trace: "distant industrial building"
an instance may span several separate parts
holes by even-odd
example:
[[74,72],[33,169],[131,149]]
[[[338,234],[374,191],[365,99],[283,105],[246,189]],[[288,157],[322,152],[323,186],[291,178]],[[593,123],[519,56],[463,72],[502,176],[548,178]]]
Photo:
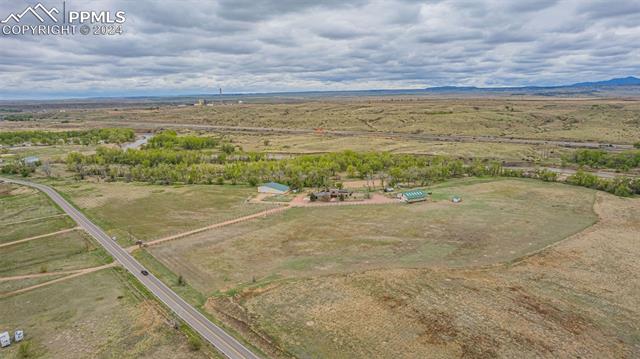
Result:
[[261,193],[280,194],[284,194],[290,192],[290,188],[286,185],[273,182],[269,182],[259,186],[258,188],[258,192]]
[[427,194],[424,192],[420,190],[413,190],[415,191],[411,191],[405,192],[400,194],[400,199],[407,203],[412,203],[416,202],[425,201],[427,200]]

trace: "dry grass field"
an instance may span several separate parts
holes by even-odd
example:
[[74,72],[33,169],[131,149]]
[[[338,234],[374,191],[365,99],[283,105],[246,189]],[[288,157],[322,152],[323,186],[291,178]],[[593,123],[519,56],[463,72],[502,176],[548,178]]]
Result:
[[[119,269],[106,269],[20,294],[0,299],[0,328],[7,330],[21,329],[25,331],[26,339],[30,344],[30,357],[48,358],[206,358],[215,355],[208,350],[192,351],[188,346],[186,337],[181,332],[171,328],[159,307],[156,303],[147,299],[134,287],[129,284],[126,274]],[[21,358],[18,345],[14,345],[2,350],[2,358]]]
[[249,135],[231,134],[227,136],[245,151],[276,153],[288,153],[301,154],[333,152],[348,150],[359,152],[382,151],[394,153],[401,153],[431,155],[444,155],[459,158],[482,158],[509,161],[544,161],[548,163],[559,163],[561,154],[567,153],[567,149],[550,145],[542,146],[506,143],[441,142],[419,140],[393,137],[339,136],[332,136],[327,134],[307,135],[279,135],[275,134],[263,135]]
[[632,143],[640,137],[640,102],[614,99],[556,99],[542,98],[520,99],[503,98],[491,99],[450,99],[396,98],[366,99],[311,101],[300,103],[284,103],[220,104],[209,107],[182,107],[168,106],[155,109],[119,109],[69,110],[64,113],[52,113],[41,117],[58,122],[65,120],[73,122],[63,126],[83,126],[82,121],[88,122],[90,126],[104,121],[125,124],[132,122],[178,123],[283,128],[317,128],[342,130],[391,131],[415,133],[498,136],[544,139],[593,140],[603,142]]
[[280,350],[279,355],[292,355],[303,358],[320,357],[347,358],[421,358],[427,353],[434,358],[462,357],[466,358],[527,357],[550,358],[634,358],[640,356],[640,283],[636,274],[640,269],[639,223],[640,201],[598,193],[595,209],[599,217],[598,223],[539,253],[514,262],[483,268],[382,269],[281,281],[246,289],[233,297],[216,297],[209,300],[207,308],[221,316],[242,321]]
[[[133,252],[142,264],[194,305],[204,309],[273,357],[392,358],[489,358],[633,358],[640,357],[640,284],[636,274],[640,269],[640,198],[624,199],[580,187],[531,180],[466,178],[433,185],[433,198],[425,204],[291,208],[274,215],[219,228]],[[503,98],[436,99],[434,98],[363,98],[282,103],[215,104],[209,107],[112,108],[39,112],[37,122],[0,124],[0,131],[28,127],[37,129],[131,127],[140,132],[178,124],[368,131],[376,133],[349,137],[325,134],[229,133],[224,135],[246,151],[290,154],[341,151],[380,151],[531,162],[559,165],[561,155],[573,150],[547,145],[477,142],[436,142],[390,134],[493,136],[631,144],[640,140],[640,102],[617,99]],[[62,277],[58,275],[0,282],[0,329],[21,327],[28,331],[35,357],[205,357],[212,353],[190,351],[183,333],[170,329],[161,310],[118,268],[110,268],[4,298],[5,294]],[[246,203],[256,190],[248,186],[160,185],[75,181],[62,163],[54,165],[54,178],[45,178],[40,169],[33,178],[53,186],[124,246],[157,239],[270,209],[276,205]],[[0,277],[95,267],[111,260],[82,232],[76,231],[0,248]],[[0,244],[76,226],[38,191],[0,183]],[[96,147],[56,146],[13,149],[8,152],[54,160],[72,150],[91,152]],[[16,346],[1,354],[17,358]],[[453,195],[463,197],[462,203],[452,204]]]
[[[596,217],[592,210],[595,192],[586,189],[526,180],[485,181],[472,179],[453,182],[433,189],[436,201],[405,205],[351,206],[304,208],[295,208],[270,217],[226,227],[150,248],[150,252],[173,272],[183,275],[194,288],[209,295],[219,291],[233,291],[236,287],[250,285],[253,280],[263,283],[278,279],[310,277],[383,268],[441,267],[463,267],[493,264],[513,260],[580,231],[594,223]],[[463,203],[453,204],[447,199],[455,194],[464,197]]]
[[255,188],[244,186],[168,186],[120,183],[103,183],[60,181],[52,181],[51,184],[68,198],[111,235],[116,237],[122,245],[131,245],[137,240],[152,240],[250,214],[255,213],[270,207],[269,205],[246,205],[245,200],[255,193]]

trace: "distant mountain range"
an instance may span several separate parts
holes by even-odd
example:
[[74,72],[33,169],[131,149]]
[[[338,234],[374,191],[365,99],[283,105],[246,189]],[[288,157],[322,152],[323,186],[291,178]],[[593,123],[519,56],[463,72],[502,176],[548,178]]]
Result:
[[176,104],[193,105],[196,101],[203,99],[213,102],[235,102],[239,101],[260,102],[303,102],[311,99],[328,98],[400,96],[461,97],[522,97],[527,96],[593,98],[640,98],[640,79],[632,76],[621,78],[616,78],[604,81],[575,83],[568,85],[546,86],[494,87],[445,86],[422,89],[397,89],[325,91],[283,92],[259,93],[233,93],[221,95],[217,93],[197,93],[171,96],[167,95],[147,96],[93,97],[58,99],[20,100],[0,100],[0,106],[14,106],[32,109],[47,108],[98,107],[139,106],[143,104]]
[[640,86],[640,79],[632,76],[621,78],[614,78],[609,80],[593,82],[583,82],[566,85],[544,86],[531,86],[509,87],[492,87],[446,86],[425,88],[425,90],[429,92],[479,92],[483,91],[500,92],[524,91],[539,90],[578,89],[593,88],[591,89],[629,86]]
[[567,86],[570,87],[588,87],[611,86],[635,86],[640,85],[640,79],[632,76],[622,78],[616,78],[604,81],[592,82],[587,82],[577,83]]

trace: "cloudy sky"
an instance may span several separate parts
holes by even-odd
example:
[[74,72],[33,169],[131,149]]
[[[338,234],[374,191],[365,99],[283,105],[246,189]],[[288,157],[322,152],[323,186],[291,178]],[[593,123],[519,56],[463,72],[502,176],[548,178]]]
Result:
[[[215,92],[219,86],[226,92],[272,92],[277,91],[412,88],[447,85],[496,86],[545,85],[605,79],[640,74],[640,0],[302,0],[132,1],[120,0],[94,1],[66,0],[67,10],[121,10],[127,12],[123,35],[113,36],[0,36],[0,99],[91,96],[162,95]],[[38,1],[0,0],[0,19]],[[44,6],[62,8],[62,1],[41,0]]]

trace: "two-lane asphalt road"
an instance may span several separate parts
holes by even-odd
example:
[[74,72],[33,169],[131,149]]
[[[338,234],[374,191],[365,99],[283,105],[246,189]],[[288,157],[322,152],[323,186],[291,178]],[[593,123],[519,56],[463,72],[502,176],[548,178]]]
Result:
[[53,189],[45,185],[19,180],[0,178],[5,181],[38,189],[47,195],[80,226],[95,239],[126,269],[132,274],[152,293],[179,316],[182,320],[190,326],[226,356],[232,359],[259,358],[246,347],[218,326],[213,323],[191,305],[186,302],[162,282],[150,273],[147,277],[141,273],[144,267],[126,251],[111,239],[104,231],[94,224]]

